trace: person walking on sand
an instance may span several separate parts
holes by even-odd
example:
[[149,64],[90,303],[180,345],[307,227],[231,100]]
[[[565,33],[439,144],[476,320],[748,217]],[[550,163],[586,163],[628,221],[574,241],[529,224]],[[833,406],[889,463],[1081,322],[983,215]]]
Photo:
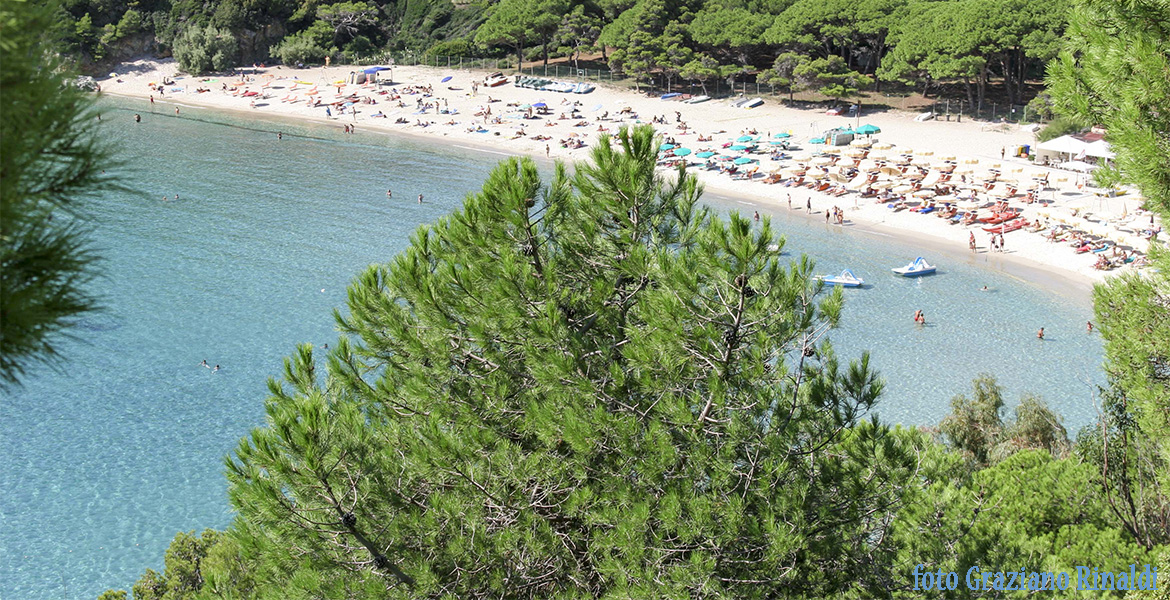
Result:
[[792,197],[790,193],[787,195],[788,209],[791,210],[792,208]]
[[807,198],[809,199],[806,199],[806,210],[808,214],[812,214],[811,207],[811,198]]
[[973,232],[971,232],[969,238],[969,247],[972,252],[977,252],[977,245],[975,237]]
[[550,147],[547,143],[546,146],[546,157],[550,157]]

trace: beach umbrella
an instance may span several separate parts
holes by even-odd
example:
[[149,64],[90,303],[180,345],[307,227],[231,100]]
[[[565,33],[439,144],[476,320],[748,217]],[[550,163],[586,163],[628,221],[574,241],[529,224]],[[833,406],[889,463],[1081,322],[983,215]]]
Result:
[[658,150],[663,151],[671,150],[675,148],[675,145],[667,143],[663,143]]
[[748,146],[740,144],[738,145],[734,145],[729,148],[730,150],[737,151],[743,151],[748,150],[749,146]]
[[735,158],[731,156],[722,155],[715,158],[717,159],[715,160],[724,162],[733,160]]
[[876,161],[872,160],[863,160],[858,164],[858,169],[865,172],[872,172],[877,171],[881,168]]
[[714,152],[708,151],[704,151],[695,154],[696,157],[702,159],[709,158],[717,154]]
[[807,176],[816,179],[822,179],[827,177],[827,173],[821,170],[814,170],[807,173]]
[[811,160],[810,164],[817,166],[823,166],[832,164],[833,160],[828,157],[818,157]]
[[673,151],[675,156],[685,156],[690,155],[692,151],[687,148],[677,148]]
[[757,139],[750,135],[745,135],[736,139],[737,142],[748,142],[757,141],[755,140]]
[[922,189],[914,192],[913,195],[914,197],[923,198],[931,198],[937,194],[931,189]]
[[909,185],[901,185],[893,188],[893,192],[900,194],[904,194],[909,193],[914,191],[913,187]]
[[886,142],[880,142],[874,144],[873,148],[881,150],[888,150],[893,148],[894,146],[893,144]]
[[892,176],[901,176],[902,174],[900,170],[894,167],[887,167],[881,167],[881,173]]
[[894,182],[890,181],[877,181],[869,185],[875,189],[888,189],[894,186]]
[[871,135],[882,132],[880,128],[871,124],[866,124],[857,128],[856,131],[857,134],[866,135]]
[[867,155],[867,151],[862,148],[849,148],[843,152],[844,156],[851,157],[863,157]]
[[863,148],[869,148],[872,144],[872,140],[867,139],[863,138],[858,138],[850,142],[850,146],[854,147]]
[[734,160],[734,164],[739,165],[747,164],[751,163],[756,162],[755,159],[744,157],[739,157]]
[[809,140],[810,145],[811,144],[824,144],[825,142],[824,138],[813,138]]
[[595,105],[591,110],[592,112],[596,112],[602,109],[603,108],[603,104],[598,103],[600,104]]
[[774,135],[772,136],[775,138],[783,139],[792,137],[790,133],[785,132],[781,132]]
[[447,76],[441,79],[441,83],[445,83],[453,79],[453,76]]
[[543,102],[538,102],[536,103],[531,106],[538,108],[546,108],[547,104]]
[[841,153],[842,149],[838,147],[834,146],[830,146],[819,150],[823,154],[837,154]]
[[770,145],[779,146],[786,145],[787,143],[786,141],[782,141],[772,140],[768,142]]

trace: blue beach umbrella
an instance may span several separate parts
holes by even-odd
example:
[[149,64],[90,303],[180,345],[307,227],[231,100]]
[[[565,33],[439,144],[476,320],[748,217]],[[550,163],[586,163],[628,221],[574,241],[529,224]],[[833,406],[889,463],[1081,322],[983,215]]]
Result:
[[671,150],[675,148],[675,145],[667,143],[663,143],[660,147],[660,151],[664,151]]
[[791,134],[786,132],[782,132],[774,135],[773,137],[782,139],[791,137]]
[[749,135],[745,135],[740,137],[735,140],[738,142],[746,142],[755,141],[754,137]]
[[445,83],[453,79],[453,76],[448,76],[441,79],[441,83]]
[[856,133],[864,135],[871,135],[882,132],[880,128],[871,124],[866,124],[861,126],[856,129]]
[[729,148],[730,150],[737,151],[743,151],[748,149],[748,146],[740,144],[741,145],[734,145]]
[[745,157],[742,157],[735,159],[734,164],[738,165],[742,165],[752,163],[756,160],[749,158]]
[[546,108],[547,104],[543,102],[538,102],[536,103],[531,106],[538,108]]
[[702,159],[709,158],[715,156],[715,152],[708,151],[704,151],[695,154],[696,157]]
[[810,145],[811,144],[824,144],[825,142],[824,138],[813,138],[809,140]]
[[675,156],[685,156],[690,155],[692,151],[687,148],[677,148],[673,151]]

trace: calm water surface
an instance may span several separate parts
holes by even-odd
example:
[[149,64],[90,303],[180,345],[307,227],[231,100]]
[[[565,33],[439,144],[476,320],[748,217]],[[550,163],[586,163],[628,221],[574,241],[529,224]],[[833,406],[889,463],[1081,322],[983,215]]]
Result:
[[[128,588],[145,567],[161,570],[163,552],[176,531],[226,526],[230,520],[221,460],[252,427],[262,424],[266,378],[280,372],[281,359],[299,342],[328,343],[335,337],[330,310],[344,305],[346,285],[359,270],[403,250],[413,229],[456,208],[467,193],[476,190],[499,156],[376,135],[344,135],[329,126],[255,121],[187,107],[179,120],[162,105],[154,115],[144,102],[118,101],[105,104],[104,121],[132,166],[131,182],[143,195],[110,194],[92,208],[106,276],[96,285],[109,310],[81,321],[75,331],[80,340],[62,346],[70,360],[59,373],[43,371],[0,401],[0,598],[92,598],[109,587]],[[1100,340],[1082,329],[1091,312],[1087,299],[1062,297],[1003,274],[980,269],[959,257],[938,257],[943,274],[920,280],[897,279],[888,272],[918,255],[921,249],[886,238],[848,233],[778,213],[777,222],[789,237],[788,254],[808,252],[825,274],[849,267],[872,286],[847,292],[846,316],[832,340],[845,358],[869,349],[889,384],[879,412],[885,420],[914,424],[933,424],[946,413],[948,400],[982,371],[994,372],[1007,389],[1011,406],[1024,390],[1039,393],[1063,414],[1071,431],[1091,421],[1093,384],[1102,383]],[[917,328],[909,318],[915,309],[925,310],[930,325]],[[204,359],[223,368],[217,374],[198,365]],[[1045,326],[1049,339],[1039,343],[1033,332]],[[143,113],[143,123],[134,125],[133,112]],[[737,204],[714,200],[724,210]]]

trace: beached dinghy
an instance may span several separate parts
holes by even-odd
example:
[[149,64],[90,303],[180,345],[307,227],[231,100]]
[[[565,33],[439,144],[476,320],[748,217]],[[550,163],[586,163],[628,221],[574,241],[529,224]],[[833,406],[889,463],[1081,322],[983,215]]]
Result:
[[741,105],[742,108],[749,109],[757,107],[763,105],[764,101],[760,98],[751,98]]
[[936,267],[928,264],[922,257],[917,257],[916,259],[904,267],[896,268],[891,269],[895,273],[907,277],[915,277],[935,273]]
[[682,95],[681,93],[667,93],[660,96],[660,100],[672,100]]
[[701,95],[689,99],[684,101],[684,103],[691,104],[696,104],[700,103],[705,102],[711,99],[708,95]]
[[855,276],[849,269],[845,269],[840,275],[834,277],[826,276],[819,276],[818,278],[829,284],[845,287],[860,287],[864,283],[863,280]]

